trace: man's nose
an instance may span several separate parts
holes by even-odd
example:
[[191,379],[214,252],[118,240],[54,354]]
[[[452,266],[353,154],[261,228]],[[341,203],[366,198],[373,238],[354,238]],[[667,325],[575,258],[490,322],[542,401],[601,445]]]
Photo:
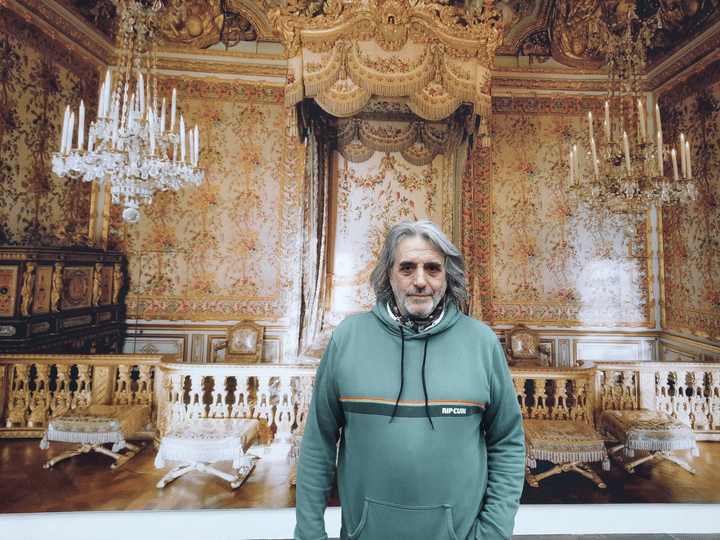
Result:
[[418,268],[415,273],[415,277],[414,282],[415,287],[420,289],[424,288],[427,284],[427,277],[425,272],[423,268]]

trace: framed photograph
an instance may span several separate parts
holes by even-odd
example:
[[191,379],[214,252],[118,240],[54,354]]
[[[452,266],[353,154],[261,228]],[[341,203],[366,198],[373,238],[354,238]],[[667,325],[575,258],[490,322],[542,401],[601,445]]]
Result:
[[91,306],[92,280],[93,267],[88,266],[84,267],[65,267],[63,274],[63,280],[64,284],[61,302],[61,308],[64,310],[84,308]]
[[16,303],[17,274],[18,270],[18,266],[0,266],[0,316],[5,316],[10,317],[14,316]]
[[33,315],[46,314],[50,312],[53,266],[38,266],[36,270],[36,277],[34,293],[34,298],[32,308]]

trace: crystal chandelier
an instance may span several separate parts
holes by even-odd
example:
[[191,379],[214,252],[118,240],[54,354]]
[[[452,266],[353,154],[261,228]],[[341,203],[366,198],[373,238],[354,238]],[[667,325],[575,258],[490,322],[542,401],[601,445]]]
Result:
[[97,119],[90,124],[86,135],[84,102],[80,103],[77,118],[68,105],[65,111],[60,151],[52,156],[53,171],[60,177],[68,175],[103,184],[109,184],[112,202],[124,206],[123,218],[126,222],[135,223],[140,219],[139,203],[151,204],[154,191],[176,190],[192,185],[197,186],[204,180],[204,171],[198,167],[198,128],[187,129],[182,115],[177,122],[177,96],[173,89],[169,111],[165,97],[159,105],[157,82],[157,70],[154,38],[160,9],[162,5],[159,1],[151,6],[144,5],[141,0],[113,0],[118,12],[121,47],[115,75],[108,70],[100,91]]
[[585,153],[585,161],[591,171],[586,175],[580,165],[582,151],[575,145],[569,155],[571,191],[577,204],[593,210],[608,209],[615,213],[634,214],[645,213],[652,206],[660,207],[687,203],[696,199],[697,191],[692,175],[689,140],[682,133],[675,145],[664,144],[659,107],[655,105],[652,123],[642,96],[640,80],[645,71],[646,51],[660,22],[656,16],[644,21],[637,16],[634,5],[629,5],[627,21],[607,24],[599,17],[591,28],[591,42],[603,53],[609,68],[604,115],[597,139],[592,111],[588,113],[589,140],[590,151]]

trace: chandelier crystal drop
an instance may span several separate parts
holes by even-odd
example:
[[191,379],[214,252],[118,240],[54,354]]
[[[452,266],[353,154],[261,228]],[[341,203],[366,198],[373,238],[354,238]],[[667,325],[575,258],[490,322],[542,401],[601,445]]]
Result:
[[[604,53],[608,68],[607,93],[600,132],[596,134],[592,112],[588,112],[589,150],[584,152],[575,144],[569,153],[570,185],[575,203],[592,211],[607,209],[615,213],[630,214],[643,214],[652,206],[660,207],[687,203],[697,199],[697,190],[692,174],[690,142],[683,133],[673,145],[664,143],[659,107],[655,104],[654,115],[650,116],[641,90],[641,77],[645,72],[647,47],[652,43],[653,35],[660,24],[657,15],[643,22],[637,15],[633,5],[629,5],[627,20],[606,22],[597,18],[591,32],[591,42]],[[581,166],[581,157],[589,170],[585,172]]]
[[124,206],[123,220],[134,224],[140,217],[139,207],[141,203],[151,205],[154,192],[200,185],[204,179],[204,170],[198,167],[199,147],[199,134],[197,126],[188,130],[183,116],[177,117],[177,92],[173,90],[169,107],[165,98],[160,102],[158,92],[155,34],[161,3],[157,2],[150,7],[137,0],[113,0],[118,12],[121,46],[117,67],[114,71],[108,70],[100,91],[97,119],[89,124],[86,138],[85,107],[81,101],[77,116],[68,106],[65,111],[59,152],[53,154],[53,171],[59,176],[81,177],[84,181],[109,184],[112,202]]

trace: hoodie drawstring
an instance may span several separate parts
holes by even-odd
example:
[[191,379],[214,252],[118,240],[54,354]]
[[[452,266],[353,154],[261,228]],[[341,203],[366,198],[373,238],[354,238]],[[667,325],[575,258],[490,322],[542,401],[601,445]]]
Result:
[[396,402],[391,415],[390,422],[394,419],[401,397],[403,391],[404,383],[404,348],[405,340],[403,328],[404,327],[400,326],[401,340],[401,380],[400,389],[397,398]]
[[425,406],[426,414],[430,423],[432,428],[434,429],[434,425],[430,414],[428,397],[426,385],[425,372],[425,368],[427,355],[427,351],[429,338],[427,336],[425,339],[423,359],[422,368],[422,382],[424,394],[425,402]]
[[[405,339],[403,327],[400,325],[401,339],[401,380],[400,389],[391,415],[390,422],[394,419],[402,394],[404,386],[404,357]],[[426,414],[432,428],[434,429],[434,425],[430,414],[425,375],[425,369],[429,337],[425,337],[422,367],[422,381],[425,403],[425,408]]]

